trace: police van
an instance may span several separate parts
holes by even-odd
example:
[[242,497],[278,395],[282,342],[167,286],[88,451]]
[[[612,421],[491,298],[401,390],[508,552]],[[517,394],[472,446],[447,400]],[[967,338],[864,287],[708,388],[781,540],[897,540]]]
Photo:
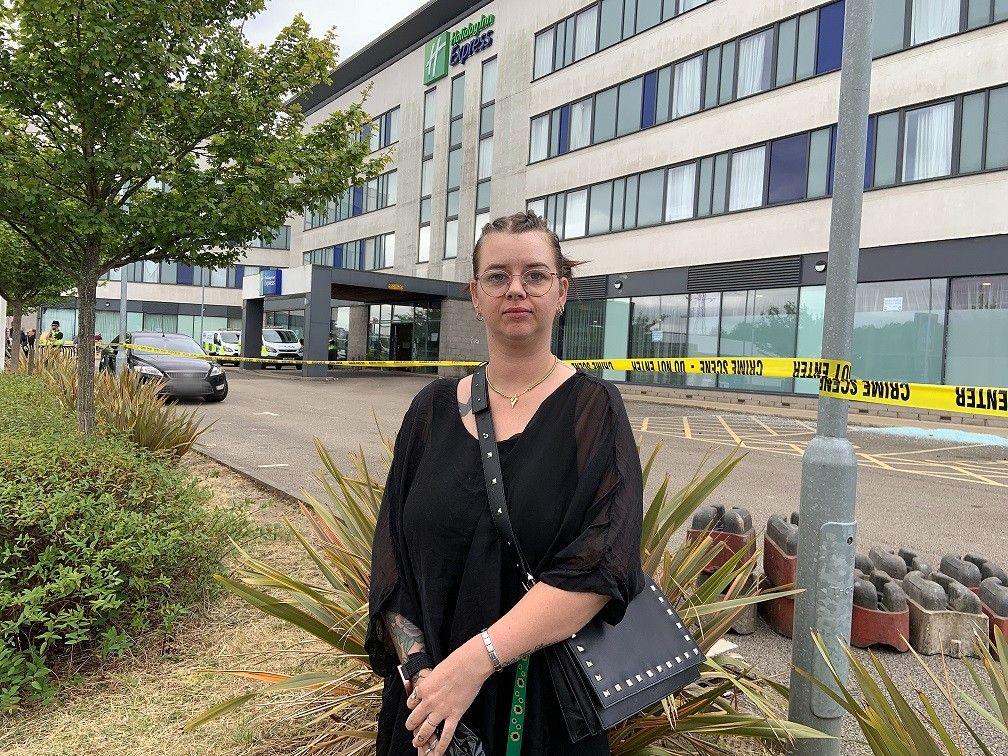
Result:
[[214,331],[203,331],[202,336],[202,346],[207,355],[216,356],[219,363],[230,362],[238,366],[241,362],[236,359],[228,360],[227,357],[239,357],[241,353],[240,332],[236,330],[218,330]]
[[303,357],[303,342],[293,330],[270,327],[264,327],[262,333],[263,344],[261,353],[263,357],[279,361],[270,363],[277,371],[284,366],[279,360],[297,360],[295,366],[300,370]]

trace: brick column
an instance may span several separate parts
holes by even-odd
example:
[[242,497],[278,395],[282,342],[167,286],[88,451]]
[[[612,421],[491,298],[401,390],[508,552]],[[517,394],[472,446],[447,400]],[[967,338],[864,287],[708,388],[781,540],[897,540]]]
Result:
[[347,356],[347,360],[365,360],[367,353],[369,307],[366,305],[361,306],[351,306],[349,318]]
[[[477,320],[471,302],[446,299],[442,301],[438,360],[482,361],[487,359],[486,333],[484,324]],[[437,372],[441,376],[456,376],[465,375],[469,370],[465,368],[440,367]]]

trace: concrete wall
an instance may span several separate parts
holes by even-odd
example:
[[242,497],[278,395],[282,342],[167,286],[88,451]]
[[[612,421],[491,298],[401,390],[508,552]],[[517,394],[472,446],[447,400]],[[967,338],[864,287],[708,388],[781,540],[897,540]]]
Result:
[[[293,248],[299,260],[301,251],[394,231],[396,236],[395,272],[463,281],[471,275],[481,62],[496,55],[498,63],[491,216],[522,210],[530,198],[835,122],[839,73],[816,77],[528,167],[529,118],[551,108],[823,3],[815,0],[769,0],[760,3],[717,0],[535,82],[530,82],[534,32],[586,5],[583,0],[544,3],[531,0],[497,0],[472,15],[495,14],[494,44],[437,82],[430,263],[416,264],[424,87],[422,81],[423,51],[420,47],[307,118],[316,124],[326,113],[360,99],[363,87],[371,86],[365,106],[374,115],[400,105],[400,142],[392,147],[398,182],[396,206],[305,232],[302,218],[291,219]],[[590,263],[578,271],[586,275],[822,251],[827,248],[829,201],[821,200],[567,242],[564,251]],[[864,246],[1008,233],[1008,218],[1000,198],[1008,196],[1008,171],[874,191],[866,195],[862,237]],[[1008,81],[1008,24],[1002,23],[929,43],[874,62],[871,106],[873,113]],[[466,73],[459,227],[459,257],[442,261],[451,76]]]
[[349,317],[347,356],[347,360],[365,360],[367,355],[368,323],[369,310],[368,305],[351,307]]
[[[441,317],[439,359],[447,361],[455,360],[464,361],[486,360],[488,356],[487,350],[485,325],[476,319],[472,303],[453,300],[444,300],[442,304]],[[446,376],[458,376],[466,374],[469,370],[465,368],[455,368],[443,367],[438,369],[439,375]]]

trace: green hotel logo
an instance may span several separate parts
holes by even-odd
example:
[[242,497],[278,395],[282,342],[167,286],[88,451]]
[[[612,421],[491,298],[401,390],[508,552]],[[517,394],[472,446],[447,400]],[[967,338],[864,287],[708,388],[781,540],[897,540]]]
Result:
[[489,28],[494,24],[495,16],[483,14],[479,20],[450,31],[445,31],[427,42],[424,49],[424,84],[429,85],[446,76],[450,67],[464,64],[470,57],[492,45],[494,30]]
[[428,85],[446,76],[448,71],[450,33],[446,31],[426,43],[424,50],[424,84]]

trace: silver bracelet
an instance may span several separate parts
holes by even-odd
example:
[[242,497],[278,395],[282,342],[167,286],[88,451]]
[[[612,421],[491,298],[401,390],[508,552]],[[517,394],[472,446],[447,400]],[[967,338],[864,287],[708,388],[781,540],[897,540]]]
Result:
[[487,629],[486,628],[481,631],[481,636],[495,672],[499,672],[504,668],[497,655]]

